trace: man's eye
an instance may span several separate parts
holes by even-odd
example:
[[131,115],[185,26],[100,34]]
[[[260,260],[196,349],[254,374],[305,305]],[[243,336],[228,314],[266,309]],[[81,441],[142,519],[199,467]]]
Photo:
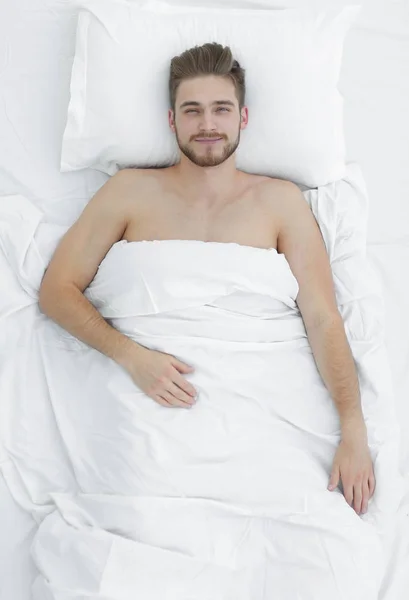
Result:
[[[229,112],[229,111],[230,110],[225,107],[220,107],[216,110],[226,111]],[[188,113],[195,112],[199,112],[195,109],[189,109],[186,111],[186,115]]]

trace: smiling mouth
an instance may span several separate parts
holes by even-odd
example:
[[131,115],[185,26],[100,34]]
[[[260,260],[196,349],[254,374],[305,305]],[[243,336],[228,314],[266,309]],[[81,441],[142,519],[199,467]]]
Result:
[[222,140],[222,138],[197,138],[194,140],[200,143],[215,143]]

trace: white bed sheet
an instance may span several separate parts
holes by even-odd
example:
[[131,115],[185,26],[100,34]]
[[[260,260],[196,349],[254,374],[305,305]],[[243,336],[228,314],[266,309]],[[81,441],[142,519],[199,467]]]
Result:
[[[409,184],[409,117],[404,107],[409,104],[409,6],[406,0],[371,0],[363,3],[364,9],[347,40],[340,87],[345,99],[345,122],[349,160],[355,160],[361,165],[368,187],[370,202],[370,216],[368,224],[368,253],[384,286],[387,325],[386,342],[392,370],[397,409],[403,431],[402,463],[409,473],[409,377],[407,369],[409,353],[409,321],[404,291],[408,287],[405,278],[409,256],[409,204],[407,200]],[[49,220],[66,225],[107,178],[104,174],[91,170],[60,174],[59,169],[60,146],[68,100],[70,72],[74,48],[76,10],[70,0],[4,0],[0,5],[0,128],[2,143],[0,147],[0,195],[24,194],[49,215]],[[0,477],[0,600],[31,600],[29,589],[35,573],[29,554],[33,524],[30,517],[15,504]],[[409,583],[409,496],[401,508],[401,516],[396,535],[391,541],[391,565],[379,600],[405,600]],[[4,259],[0,255],[1,293],[0,312],[2,316],[19,304],[22,296]],[[297,1],[271,4],[283,7],[296,5]],[[348,2],[330,2],[339,5]]]

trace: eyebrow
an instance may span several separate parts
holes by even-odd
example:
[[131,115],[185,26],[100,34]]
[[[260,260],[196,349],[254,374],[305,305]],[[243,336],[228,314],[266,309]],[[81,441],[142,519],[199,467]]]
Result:
[[[229,100],[217,100],[213,102],[212,101],[212,105],[229,105],[234,107],[235,106],[233,102]],[[201,106],[203,105],[199,102],[195,101],[185,101],[180,105],[180,109],[187,106]]]

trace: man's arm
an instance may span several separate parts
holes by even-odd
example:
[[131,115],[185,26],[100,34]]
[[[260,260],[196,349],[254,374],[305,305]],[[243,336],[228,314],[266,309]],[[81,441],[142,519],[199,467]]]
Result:
[[344,324],[336,303],[331,269],[328,256],[320,230],[312,212],[298,187],[291,182],[283,181],[276,195],[274,213],[279,218],[278,251],[284,253],[299,285],[299,292],[296,300],[303,318],[308,337],[319,372],[335,404],[340,416],[342,438],[361,436],[366,439],[366,430],[360,398],[359,383],[351,350],[345,332]]
[[359,514],[366,512],[369,500],[375,489],[375,479],[371,455],[368,444],[367,430],[362,410],[358,378],[353,357],[345,332],[343,321],[336,304],[331,267],[320,230],[312,212],[298,187],[290,182],[282,182],[277,210],[279,222],[278,247],[285,255],[299,284],[299,292],[296,300],[303,318],[310,343],[318,369],[339,413],[341,425],[341,441],[334,456],[328,491],[335,489],[341,479],[346,502]]
[[342,317],[325,320],[314,326],[306,327],[309,340],[318,369],[335,404],[340,417],[342,439],[354,439],[359,435],[363,441],[368,441],[366,427],[362,410],[359,382],[352,353],[346,336]]
[[121,239],[128,223],[129,211],[129,199],[135,188],[135,178],[141,175],[134,173],[130,173],[125,170],[110,178],[91,199],[78,219],[63,237],[56,250],[44,275],[39,292],[39,305],[42,312],[80,340],[91,346],[125,367],[131,355],[133,360],[146,349],[138,344],[109,325],[94,306],[87,299],[83,293],[94,277],[101,262],[113,244]]

